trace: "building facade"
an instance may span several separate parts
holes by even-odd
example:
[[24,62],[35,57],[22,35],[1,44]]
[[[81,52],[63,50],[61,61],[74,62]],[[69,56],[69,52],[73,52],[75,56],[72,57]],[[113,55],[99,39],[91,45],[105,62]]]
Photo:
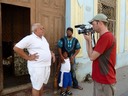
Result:
[[[37,22],[41,23],[44,27],[46,31],[45,35],[50,45],[51,50],[55,52],[57,55],[57,49],[56,44],[59,39],[64,35],[65,23],[65,0],[0,0],[0,48],[0,96],[6,94],[11,93],[15,91],[21,90],[25,88],[31,87],[29,77],[26,66],[26,61],[18,56],[13,50],[13,46],[21,39],[25,36],[29,34],[31,34],[31,24]],[[53,80],[55,69],[57,67],[55,67],[57,63],[51,65],[51,76],[49,82],[51,83]]]
[[[26,61],[21,58],[16,54],[14,53],[12,49],[15,43],[16,43],[22,38],[27,35],[31,33],[31,24],[38,22],[42,24],[45,27],[46,31],[46,37],[50,45],[51,50],[53,50],[56,54],[56,56],[57,60],[55,64],[52,64],[51,69],[51,75],[49,80],[49,84],[53,87],[53,82],[55,71],[56,73],[56,68],[58,59],[57,46],[56,47],[57,42],[61,37],[65,35],[65,31],[67,27],[71,27],[75,30],[74,31],[73,35],[79,40],[82,48],[81,48],[80,52],[77,56],[76,60],[77,64],[77,70],[76,68],[77,77],[79,81],[83,81],[86,75],[86,74],[91,73],[92,67],[91,63],[92,63],[89,59],[86,52],[86,46],[85,41],[82,34],[78,34],[78,30],[73,26],[80,24],[87,24],[88,26],[88,21],[94,17],[97,13],[102,13],[106,14],[109,18],[109,29],[112,31],[116,38],[117,42],[117,61],[116,68],[119,68],[128,65],[128,58],[127,60],[128,54],[128,10],[128,0],[0,0],[0,55],[0,95],[3,95],[11,93],[17,91],[29,88],[31,87],[29,77],[27,71],[26,65]],[[95,33],[95,39],[97,40],[99,36]]]
[[[108,16],[109,21],[109,25],[108,26],[110,31],[115,35],[117,42],[117,57],[116,68],[119,68],[128,65],[128,58],[127,60],[128,54],[128,17],[128,8],[127,3],[128,5],[128,0],[67,0],[66,5],[67,10],[66,11],[66,15],[67,19],[66,23],[66,27],[70,26],[74,28],[74,36],[77,37],[81,44],[82,48],[80,52],[77,56],[77,71],[76,69],[77,74],[77,78],[81,81],[84,79],[87,73],[91,73],[92,67],[91,63],[92,63],[89,59],[86,52],[86,46],[85,41],[82,35],[77,33],[79,32],[78,31],[74,26],[78,24],[89,24],[88,21],[92,19],[97,13],[103,13]],[[97,41],[98,37],[98,34],[95,34],[95,38]]]

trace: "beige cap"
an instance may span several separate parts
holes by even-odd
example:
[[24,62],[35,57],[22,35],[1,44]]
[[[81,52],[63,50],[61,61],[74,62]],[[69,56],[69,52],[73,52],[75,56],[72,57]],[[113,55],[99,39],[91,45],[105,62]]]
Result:
[[94,17],[93,18],[93,19],[89,21],[90,24],[94,21],[96,20],[106,22],[108,22],[107,17],[106,15],[102,14],[98,14]]

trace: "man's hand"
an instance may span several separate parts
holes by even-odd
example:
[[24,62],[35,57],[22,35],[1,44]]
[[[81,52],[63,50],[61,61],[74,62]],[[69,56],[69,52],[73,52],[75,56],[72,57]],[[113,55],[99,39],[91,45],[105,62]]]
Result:
[[52,51],[51,55],[52,53],[52,58],[54,64],[56,60],[55,55]]
[[39,57],[38,53],[33,53],[35,54],[30,54],[28,58],[29,61],[36,61]]
[[85,34],[83,35],[86,41],[91,42],[92,40],[91,36],[91,32],[89,32],[86,36]]
[[61,63],[62,63],[66,62],[64,60],[64,58],[65,57],[61,56]]
[[74,62],[75,56],[71,56],[70,59],[70,63],[73,64],[74,64]]

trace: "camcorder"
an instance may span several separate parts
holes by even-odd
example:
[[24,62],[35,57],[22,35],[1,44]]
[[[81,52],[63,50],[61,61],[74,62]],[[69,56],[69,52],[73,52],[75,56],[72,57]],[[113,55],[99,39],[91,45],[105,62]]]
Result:
[[81,25],[75,25],[75,28],[80,28],[78,30],[78,34],[84,34],[87,35],[90,31],[93,35],[94,31],[91,25],[79,24]]
[[82,24],[80,25],[75,25],[75,28],[80,28],[78,30],[78,34],[83,34],[88,35],[89,32],[91,32],[91,37],[93,41],[93,46],[95,46],[96,42],[95,43],[95,38],[94,34],[95,32],[92,27],[93,26],[89,25]]

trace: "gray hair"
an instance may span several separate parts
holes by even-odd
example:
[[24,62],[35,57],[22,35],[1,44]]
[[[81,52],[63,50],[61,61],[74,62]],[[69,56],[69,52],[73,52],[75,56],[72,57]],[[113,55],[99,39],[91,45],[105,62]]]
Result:
[[34,32],[35,32],[38,27],[42,25],[39,23],[34,23],[32,26],[31,31]]

